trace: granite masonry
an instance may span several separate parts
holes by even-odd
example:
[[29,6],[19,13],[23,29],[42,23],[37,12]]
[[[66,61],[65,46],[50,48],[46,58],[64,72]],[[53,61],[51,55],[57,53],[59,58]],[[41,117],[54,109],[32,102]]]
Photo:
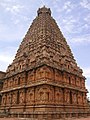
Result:
[[48,8],[44,7],[38,9],[36,18],[33,21],[24,38],[21,43],[18,50],[17,51],[15,58],[11,64],[7,67],[6,73],[2,72],[0,72],[0,114],[2,113],[8,117],[24,117],[33,118],[38,120],[42,120],[46,119],[47,120],[58,119],[66,117],[70,117],[87,116],[89,115],[89,109],[87,101],[87,90],[85,87],[85,78],[82,74],[83,72],[81,68],[79,68],[75,60],[70,48],[65,39],[56,22],[51,15],[51,10]]

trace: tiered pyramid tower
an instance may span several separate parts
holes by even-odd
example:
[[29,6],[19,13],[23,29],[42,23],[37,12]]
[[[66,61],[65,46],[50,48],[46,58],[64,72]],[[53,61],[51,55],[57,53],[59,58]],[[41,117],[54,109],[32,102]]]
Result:
[[1,91],[2,98],[1,103],[1,107],[0,107],[2,111],[7,111],[12,115],[21,115],[23,116],[28,115],[25,117],[32,117],[40,119],[47,118],[48,120],[53,118],[55,119],[59,118],[63,116],[77,116],[83,114],[87,114],[88,110],[87,101],[86,95],[87,91],[85,87],[85,78],[82,74],[82,70],[78,67],[76,62],[71,51],[56,22],[51,16],[51,10],[47,8],[44,6],[37,11],[37,16],[33,21],[33,22],[23,40],[11,65],[8,66],[5,77],[3,79],[3,87]]

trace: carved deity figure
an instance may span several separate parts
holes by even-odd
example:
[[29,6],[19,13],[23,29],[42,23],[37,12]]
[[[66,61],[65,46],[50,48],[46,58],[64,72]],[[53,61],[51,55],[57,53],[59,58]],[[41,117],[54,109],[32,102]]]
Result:
[[33,81],[35,76],[34,75],[34,69],[32,72],[31,70],[28,74],[28,82],[31,81]]
[[6,103],[6,95],[3,95],[2,100],[2,105],[5,105]]
[[7,104],[11,104],[11,94],[8,94],[7,97]]
[[76,105],[77,101],[77,93],[73,92],[72,93],[72,103],[75,103]]
[[24,96],[25,98],[24,94],[25,96],[24,91],[21,91],[19,95],[21,96],[19,96],[20,98],[20,102],[21,104],[24,103]]
[[38,102],[48,102],[53,100],[52,95],[51,89],[49,87],[45,86],[41,87],[38,91],[38,96],[37,97],[39,98],[36,98],[40,101]]
[[58,71],[55,71],[55,80],[58,81],[60,80],[60,75]]
[[51,79],[52,75],[52,69],[51,71],[48,67],[45,67],[37,69],[36,74],[36,79],[45,78],[45,77],[49,79]]
[[65,91],[65,102],[69,103],[70,101],[70,91],[66,90]]
[[58,102],[62,102],[63,98],[63,94],[61,89],[56,89],[55,94],[55,101]]
[[14,85],[18,85],[18,78],[15,78],[14,81]]
[[7,79],[4,83],[3,89],[4,87],[5,89],[8,85],[8,82]]
[[82,104],[82,97],[81,93],[78,93],[78,104]]
[[26,102],[30,104],[32,104],[34,101],[34,89],[28,89],[27,91],[26,98]]
[[83,93],[83,104],[85,105],[87,102],[86,97],[86,93]]
[[17,102],[17,97],[16,93],[13,93],[12,96],[12,104],[16,104]]

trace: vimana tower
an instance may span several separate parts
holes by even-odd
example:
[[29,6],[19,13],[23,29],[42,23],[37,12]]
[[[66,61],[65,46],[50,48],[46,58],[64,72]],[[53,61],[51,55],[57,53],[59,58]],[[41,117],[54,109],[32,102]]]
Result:
[[85,78],[82,74],[82,70],[78,67],[70,48],[60,30],[56,22],[51,16],[51,10],[48,8],[44,7],[38,9],[37,13],[37,17],[33,20],[32,24],[30,27],[17,51],[15,58],[11,64],[7,67],[6,73],[0,72],[0,112],[8,113],[9,116],[14,117],[22,117],[37,118],[38,120],[42,120],[46,118],[47,120],[58,119],[64,117],[70,117],[87,116],[89,113],[89,108],[87,102],[87,90],[85,87]]

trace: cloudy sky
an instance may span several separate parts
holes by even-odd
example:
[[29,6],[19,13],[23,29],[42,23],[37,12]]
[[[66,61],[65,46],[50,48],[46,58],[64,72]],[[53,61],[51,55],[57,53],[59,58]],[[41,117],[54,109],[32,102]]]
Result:
[[[83,70],[84,73],[83,73],[87,79],[86,82],[87,89],[90,91],[90,0],[0,0],[0,71],[5,71],[7,67],[12,61],[14,58],[16,52],[20,44],[20,43],[25,35],[32,21],[36,16],[37,14],[36,12],[38,8],[43,6],[44,5],[51,8],[52,14],[64,35],[67,40],[67,41],[71,48],[76,60],[78,64]],[[90,93],[88,95],[90,98]]]

